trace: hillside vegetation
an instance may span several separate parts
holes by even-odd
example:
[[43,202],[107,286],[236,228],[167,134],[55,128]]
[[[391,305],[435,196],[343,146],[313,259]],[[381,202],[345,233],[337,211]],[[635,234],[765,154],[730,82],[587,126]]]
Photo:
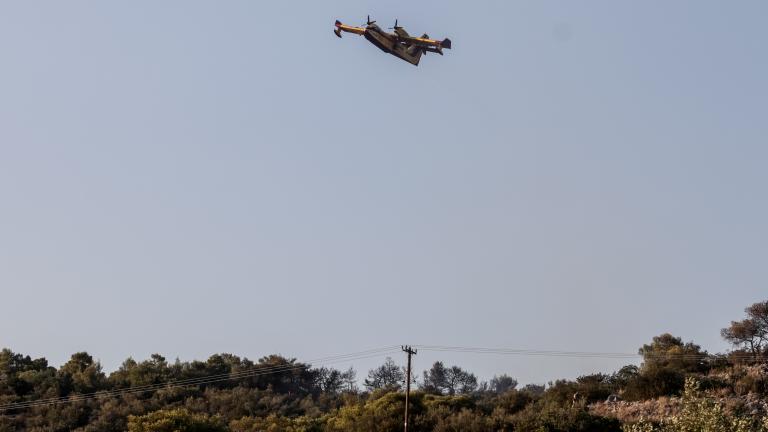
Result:
[[[403,430],[404,371],[390,359],[368,373],[360,389],[355,371],[318,367],[274,354],[255,361],[229,354],[215,354],[205,361],[171,362],[157,354],[144,361],[126,360],[119,369],[107,375],[89,353],[76,353],[60,368],[51,367],[45,358],[36,359],[4,349],[0,354],[0,431],[129,431],[334,432]],[[721,334],[734,348],[726,354],[707,354],[700,346],[669,334],[658,335],[638,350],[644,359],[641,366],[628,365],[615,372],[582,376],[575,380],[556,380],[545,386],[531,385],[520,387],[515,379],[505,374],[480,383],[472,372],[438,362],[414,379],[415,390],[411,395],[409,431],[640,432],[768,432],[768,301],[748,306],[745,318],[724,328]],[[182,386],[165,385],[186,380],[196,385]],[[209,377],[237,378],[214,380]]]

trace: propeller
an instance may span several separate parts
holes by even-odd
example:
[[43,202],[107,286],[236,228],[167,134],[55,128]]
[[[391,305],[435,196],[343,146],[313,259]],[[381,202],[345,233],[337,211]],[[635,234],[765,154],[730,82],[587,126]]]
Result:
[[371,25],[376,23],[376,21],[371,21],[370,16],[370,15],[368,15],[367,20],[367,25]]
[[403,28],[398,25],[398,20],[396,19],[394,27],[388,28],[392,30],[402,29]]

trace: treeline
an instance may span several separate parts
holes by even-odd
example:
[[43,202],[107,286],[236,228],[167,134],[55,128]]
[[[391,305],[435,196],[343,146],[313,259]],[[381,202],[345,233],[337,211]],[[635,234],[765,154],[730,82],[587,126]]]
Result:
[[[42,358],[35,359],[4,348],[0,356],[0,431],[160,431],[304,432],[401,431],[403,424],[405,370],[390,359],[367,373],[360,388],[356,371],[317,367],[275,354],[255,361],[229,354],[215,354],[205,361],[171,362],[157,354],[144,361],[127,360],[115,371],[107,375],[89,353],[78,353],[58,369]],[[768,395],[768,301],[747,307],[745,319],[732,322],[721,334],[735,348],[727,354],[709,354],[696,344],[668,334],[658,336],[638,350],[643,357],[642,366],[628,365],[615,372],[522,387],[506,373],[483,382],[462,367],[437,362],[418,376],[410,377],[416,389],[411,396],[411,431],[593,431],[671,432],[686,431],[768,431],[768,404],[759,405]],[[670,398],[669,407],[655,419],[622,418],[621,408],[660,398]],[[173,382],[184,382],[195,385],[168,386]]]

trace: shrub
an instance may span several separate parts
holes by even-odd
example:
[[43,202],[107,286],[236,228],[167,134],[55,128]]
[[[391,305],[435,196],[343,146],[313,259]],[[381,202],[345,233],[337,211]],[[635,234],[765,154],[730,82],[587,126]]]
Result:
[[685,389],[683,395],[683,408],[679,414],[663,421],[660,426],[644,421],[624,426],[624,432],[768,432],[768,418],[756,419],[747,416],[727,415],[724,410],[723,405],[709,398],[705,397],[701,391],[699,382],[692,378],[688,378],[685,383]]

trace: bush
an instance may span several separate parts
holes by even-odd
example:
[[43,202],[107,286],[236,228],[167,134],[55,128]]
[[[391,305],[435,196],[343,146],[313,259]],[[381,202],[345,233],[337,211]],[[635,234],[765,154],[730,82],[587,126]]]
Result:
[[619,420],[603,417],[595,416],[578,407],[560,407],[553,404],[544,404],[537,402],[527,407],[523,411],[512,417],[513,430],[517,432],[618,432],[622,430]]
[[680,414],[663,421],[661,425],[656,425],[646,422],[641,422],[623,427],[625,432],[768,432],[768,418],[756,419],[745,416],[727,415],[722,405],[704,396],[700,389],[699,381],[689,377],[686,381],[683,397],[683,407]]
[[129,417],[128,428],[128,432],[226,432],[227,429],[220,418],[216,417],[210,417],[200,414],[192,414],[185,410],[158,411],[142,416],[133,416]]

